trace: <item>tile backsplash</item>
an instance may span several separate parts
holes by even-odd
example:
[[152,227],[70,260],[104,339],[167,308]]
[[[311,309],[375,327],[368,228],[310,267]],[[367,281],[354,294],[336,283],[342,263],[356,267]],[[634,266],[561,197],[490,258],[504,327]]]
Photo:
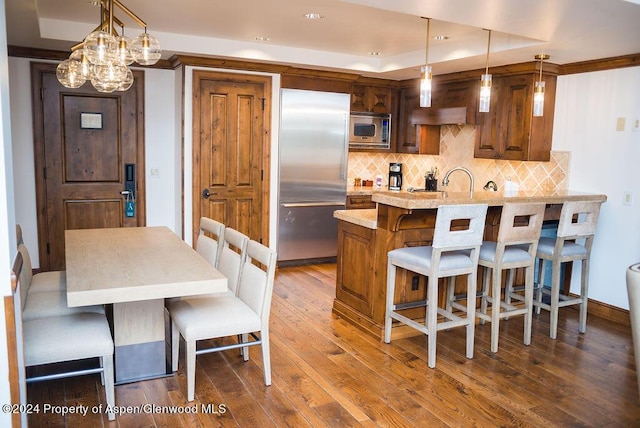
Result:
[[[438,189],[445,172],[456,166],[464,166],[473,172],[475,182],[474,190],[480,190],[491,179],[497,184],[499,190],[504,190],[507,179],[516,182],[521,190],[544,191],[567,189],[570,160],[570,152],[552,151],[550,162],[516,161],[477,159],[473,158],[475,135],[475,125],[446,125],[441,127],[441,136],[440,155],[424,155],[389,153],[373,153],[355,152],[349,153],[348,168],[348,184],[352,186],[355,178],[374,180],[377,175],[383,176],[383,187],[388,183],[388,167],[390,162],[399,162],[403,164],[403,189],[410,187],[425,187],[425,173],[433,168],[437,168]],[[465,173],[455,172],[450,177],[449,191],[463,191],[469,189],[469,178]]]

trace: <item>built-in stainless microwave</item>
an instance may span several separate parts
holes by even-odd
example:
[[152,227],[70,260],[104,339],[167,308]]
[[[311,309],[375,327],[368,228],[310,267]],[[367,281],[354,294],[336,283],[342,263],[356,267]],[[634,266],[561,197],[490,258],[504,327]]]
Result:
[[390,149],[391,122],[391,114],[379,114],[351,113],[350,121],[349,148],[366,149]]

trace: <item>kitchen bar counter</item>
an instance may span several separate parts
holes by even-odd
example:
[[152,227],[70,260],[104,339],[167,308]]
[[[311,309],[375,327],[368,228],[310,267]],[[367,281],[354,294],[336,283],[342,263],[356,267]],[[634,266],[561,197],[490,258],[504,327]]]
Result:
[[[545,221],[558,220],[563,202],[574,200],[606,201],[606,195],[571,191],[558,191],[545,193],[520,191],[514,194],[507,194],[503,192],[477,191],[471,195],[467,192],[394,192],[383,190],[372,191],[372,200],[377,203],[377,209],[355,210],[339,210],[333,214],[338,220],[338,244],[336,294],[333,307],[334,313],[376,337],[382,338],[385,311],[387,256],[388,251],[406,246],[431,245],[437,208],[441,204],[485,203],[489,205],[485,229],[485,240],[496,240],[498,231],[501,208],[507,202],[544,202],[548,205],[545,214]],[[426,278],[398,268],[395,303],[417,302],[426,298]],[[392,337],[420,334],[414,330],[401,326],[393,328]],[[406,315],[417,320],[424,317],[424,307],[406,310]]]

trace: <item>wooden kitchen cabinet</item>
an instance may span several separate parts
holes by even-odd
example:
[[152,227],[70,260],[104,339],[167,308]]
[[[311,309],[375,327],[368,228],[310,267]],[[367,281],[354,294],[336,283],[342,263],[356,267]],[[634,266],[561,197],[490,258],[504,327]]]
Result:
[[351,112],[355,113],[362,112],[371,113],[392,114],[392,101],[393,90],[389,87],[360,85],[360,84],[352,84],[351,99]]
[[413,86],[401,88],[399,98],[399,114],[396,123],[398,128],[396,142],[395,151],[399,153],[422,154],[438,155],[440,150],[440,126],[424,125],[417,125],[413,123],[412,118],[413,111],[419,108],[419,90],[417,84]]
[[346,209],[367,209],[376,208],[376,203],[372,201],[372,195],[348,195],[346,199]]
[[480,158],[529,161],[549,161],[552,141],[556,84],[556,76],[545,75],[544,79],[546,87],[545,94],[544,117],[533,117],[533,94],[534,82],[538,80],[538,75],[534,73],[509,76],[494,76],[492,88],[490,112],[484,113],[476,112],[476,140],[474,152],[474,157]]

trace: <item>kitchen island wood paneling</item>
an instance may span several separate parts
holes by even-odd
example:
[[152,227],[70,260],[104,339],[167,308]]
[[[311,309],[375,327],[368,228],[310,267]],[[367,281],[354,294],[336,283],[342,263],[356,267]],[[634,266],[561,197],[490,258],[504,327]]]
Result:
[[[393,249],[410,246],[431,245],[437,207],[444,204],[485,203],[489,205],[485,229],[485,239],[493,240],[497,237],[501,208],[506,202],[543,202],[547,204],[545,221],[557,220],[563,203],[572,200],[592,200],[602,202],[606,201],[606,195],[567,191],[547,192],[520,192],[508,196],[501,192],[450,192],[416,193],[380,191],[373,193],[372,200],[378,203],[378,209],[348,210],[335,211],[334,215],[338,220],[338,242],[336,294],[332,311],[375,337],[382,337],[384,320],[386,288],[387,252]],[[426,299],[426,278],[398,268],[395,303],[415,302]],[[400,326],[393,328],[393,338],[419,334],[415,330]],[[407,310],[406,315],[418,319],[424,317],[424,306]]]

